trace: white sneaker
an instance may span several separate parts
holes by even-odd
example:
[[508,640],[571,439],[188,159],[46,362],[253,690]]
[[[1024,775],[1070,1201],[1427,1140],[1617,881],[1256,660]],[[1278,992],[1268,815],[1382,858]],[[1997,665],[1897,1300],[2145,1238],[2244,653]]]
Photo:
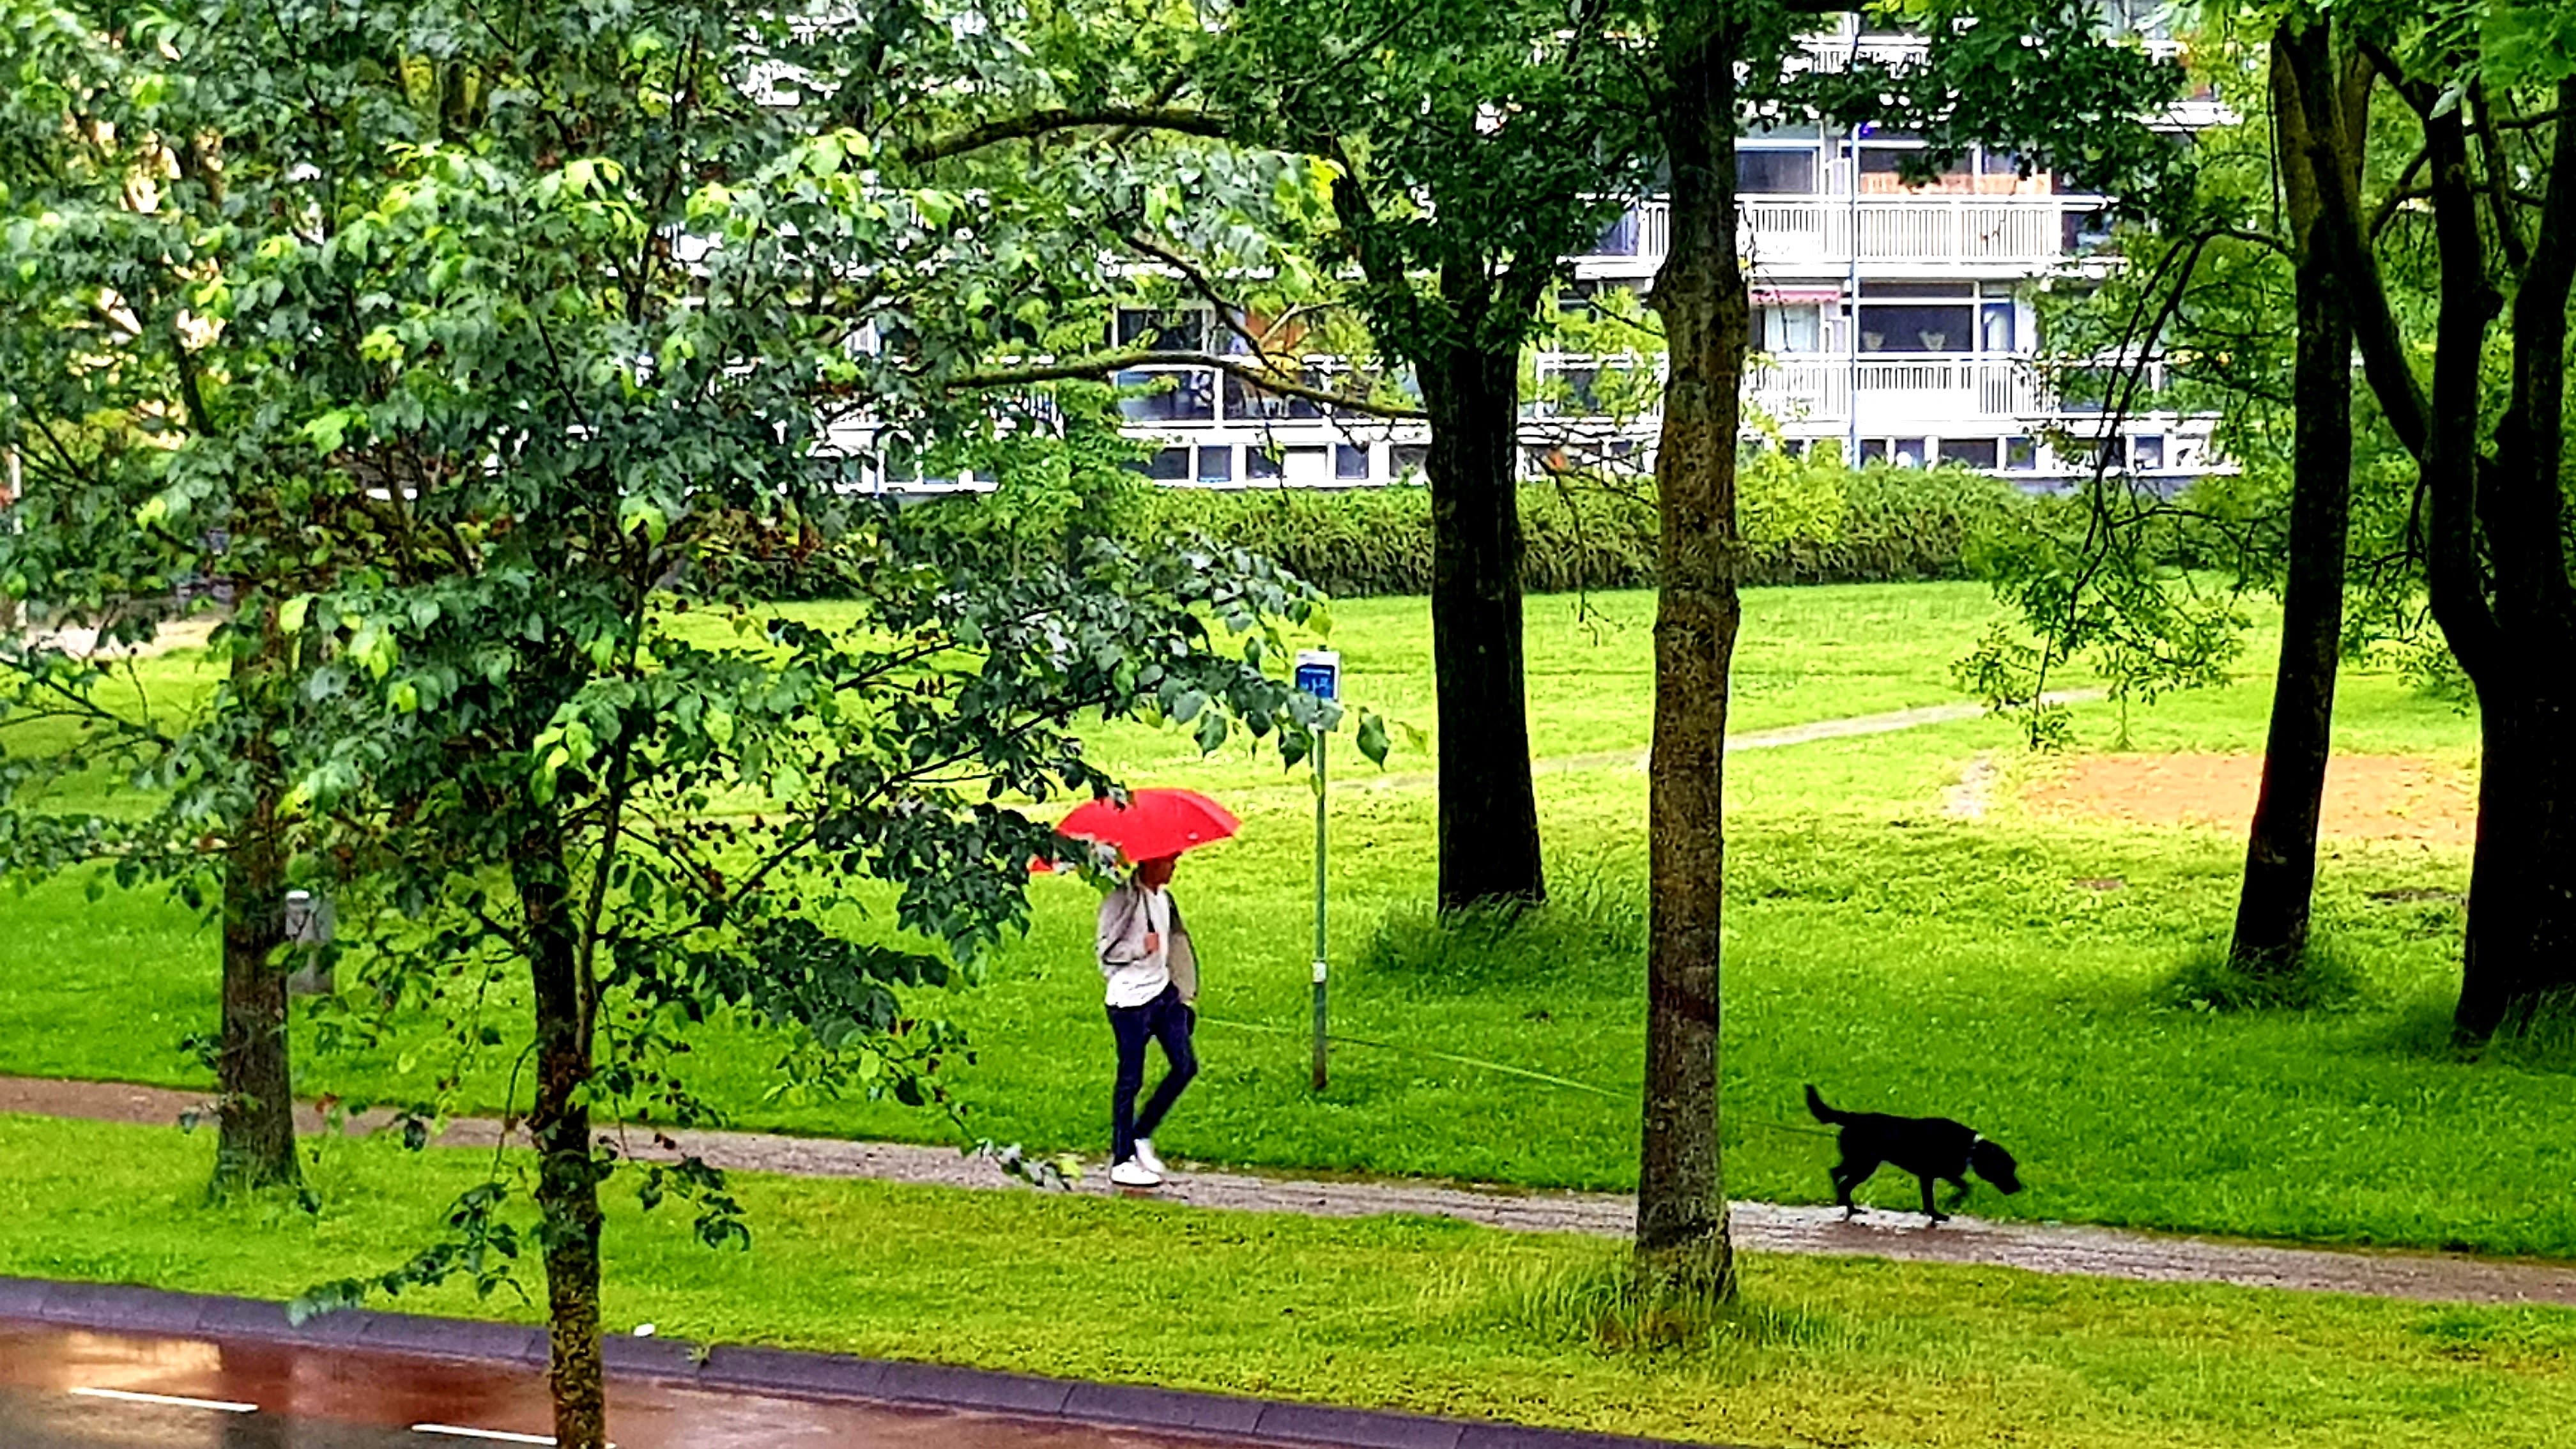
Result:
[[1162,1176],[1145,1167],[1141,1162],[1132,1159],[1113,1165],[1108,1178],[1115,1186],[1134,1188],[1152,1188],[1162,1185]]
[[1156,1152],[1150,1139],[1138,1138],[1134,1145],[1134,1161],[1142,1166],[1147,1172],[1159,1176],[1165,1175],[1168,1170]]

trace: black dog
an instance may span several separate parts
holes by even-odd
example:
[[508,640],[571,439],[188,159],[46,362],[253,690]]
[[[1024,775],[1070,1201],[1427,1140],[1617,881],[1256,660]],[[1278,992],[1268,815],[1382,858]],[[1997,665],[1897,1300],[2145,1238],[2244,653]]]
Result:
[[1829,1107],[1813,1085],[1806,1087],[1807,1106],[1817,1121],[1838,1128],[1841,1160],[1831,1172],[1847,1220],[1861,1210],[1852,1201],[1853,1190],[1870,1178],[1882,1163],[1891,1163],[1915,1175],[1921,1185],[1923,1211],[1934,1224],[1947,1219],[1934,1205],[1934,1180],[1947,1180],[1958,1189],[1949,1206],[1963,1204],[1971,1189],[1965,1177],[1970,1170],[2008,1195],[2020,1191],[2016,1161],[2008,1151],[1959,1122],[1944,1118],[1919,1118],[1839,1111]]

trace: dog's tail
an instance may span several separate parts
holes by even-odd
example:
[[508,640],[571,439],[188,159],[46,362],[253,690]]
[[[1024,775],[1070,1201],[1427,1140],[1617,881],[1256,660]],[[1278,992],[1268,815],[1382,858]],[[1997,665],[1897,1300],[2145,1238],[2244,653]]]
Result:
[[1848,1120],[1848,1115],[1829,1107],[1813,1084],[1805,1087],[1806,1102],[1811,1115],[1819,1122],[1831,1125],[1840,1124]]

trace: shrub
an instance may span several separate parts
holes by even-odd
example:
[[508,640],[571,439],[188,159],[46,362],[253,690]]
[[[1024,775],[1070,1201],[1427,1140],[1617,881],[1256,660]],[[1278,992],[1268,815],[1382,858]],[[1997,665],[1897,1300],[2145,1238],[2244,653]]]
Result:
[[[1335,491],[1276,488],[1225,491],[1147,485],[1098,458],[1082,467],[1010,472],[998,492],[949,496],[901,505],[921,526],[1009,537],[1015,545],[1042,552],[1073,546],[1083,536],[1102,534],[1130,541],[1197,535],[1264,555],[1337,598],[1427,593],[1432,578],[1432,522],[1429,489],[1414,484]],[[1803,460],[1769,452],[1746,459],[1738,500],[1748,550],[1741,582],[1752,585],[1910,581],[1967,577],[1974,544],[2032,508],[2032,502],[2000,479],[1957,468],[1906,469],[1880,463],[1848,471],[1831,452]],[[1538,593],[1647,588],[1654,584],[1661,526],[1650,479],[1606,481],[1576,475],[1525,483],[1520,492],[1524,587]],[[835,590],[828,559],[743,561],[773,583],[777,598],[827,596]]]
[[[1772,455],[1748,461],[1739,503],[1748,547],[1742,581],[1753,585],[1901,581],[1967,577],[1970,544],[2030,505],[2011,484],[1963,469],[1901,469],[1880,463],[1849,471],[1829,457],[1806,462]],[[1157,530],[1204,535],[1262,553],[1336,596],[1427,593],[1432,575],[1429,490],[1414,485],[1341,492],[1164,490],[1137,511]],[[1524,545],[1523,584],[1534,593],[1652,587],[1661,529],[1651,481],[1611,484],[1570,477],[1523,484],[1520,501]]]

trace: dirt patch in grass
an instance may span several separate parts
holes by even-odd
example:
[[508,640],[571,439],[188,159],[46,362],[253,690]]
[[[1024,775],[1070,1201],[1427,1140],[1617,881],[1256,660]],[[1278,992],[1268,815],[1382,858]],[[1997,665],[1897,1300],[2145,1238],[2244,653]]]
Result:
[[[2114,820],[2133,824],[2210,826],[2240,831],[2250,820],[2259,792],[2262,758],[2253,754],[2101,754],[2082,757],[2025,790],[2025,801],[2041,816]],[[2412,756],[2339,756],[2330,763],[2320,828],[2324,837],[2466,846],[2474,840],[2475,784],[2473,772],[2444,762]]]

